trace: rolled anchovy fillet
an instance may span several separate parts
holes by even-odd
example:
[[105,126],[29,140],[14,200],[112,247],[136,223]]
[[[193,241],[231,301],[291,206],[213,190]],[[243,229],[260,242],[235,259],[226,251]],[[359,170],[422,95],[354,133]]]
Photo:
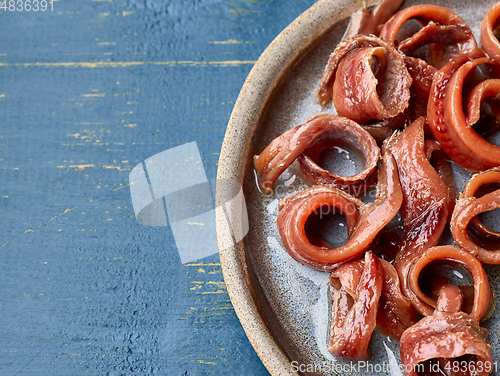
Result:
[[496,3],[488,9],[483,19],[481,26],[481,32],[480,37],[483,50],[484,50],[489,57],[499,63],[500,63],[500,43],[494,32],[494,31],[500,24],[500,3]]
[[[500,168],[496,167],[474,175],[469,181],[460,196],[455,207],[450,224],[450,228],[454,239],[458,246],[466,250],[478,258],[479,261],[489,264],[500,264],[500,233],[490,230],[479,220],[478,215],[493,210],[500,208]],[[486,194],[479,195],[481,188],[486,189]]]
[[363,360],[368,358],[368,347],[373,332],[376,327],[378,303],[383,287],[383,269],[378,259],[371,251],[365,253],[364,263],[356,262],[352,265],[348,264],[343,265],[330,275],[330,284],[332,299],[332,323],[329,350],[335,355],[354,360]]
[[[415,298],[419,300],[419,305],[426,305],[426,309],[421,313],[427,316],[432,314],[439,305],[439,291],[437,292],[438,300],[423,293],[419,285],[419,278],[424,268],[435,261],[445,261],[449,263],[455,263],[464,267],[472,276],[474,283],[474,293],[472,306],[469,315],[471,319],[479,322],[489,313],[492,303],[492,294],[487,276],[481,263],[473,256],[468,252],[452,246],[437,246],[428,249],[412,264],[407,277],[410,290]],[[454,305],[449,300],[449,294],[448,298],[444,295],[441,303],[444,307]],[[449,283],[443,283],[440,287],[449,287]],[[461,310],[461,303],[456,311]],[[463,296],[456,297],[463,300]],[[448,289],[450,293],[454,291]],[[446,310],[452,310],[451,308]]]
[[[439,69],[455,58],[466,52],[477,49],[477,43],[471,30],[462,18],[449,9],[441,6],[426,4],[420,4],[400,10],[385,24],[380,33],[381,38],[395,45],[397,49],[407,56],[416,57]],[[404,30],[404,23],[412,19],[421,27],[417,30]],[[405,36],[398,40],[400,34]]]
[[[500,166],[500,147],[484,139],[472,126],[479,120],[481,105],[487,100],[496,100],[500,92],[500,79],[486,79],[473,88],[468,97],[464,101],[463,94],[465,81],[468,75],[479,65],[493,62],[484,56],[482,52],[478,50],[464,55],[449,63],[436,74],[432,86],[427,109],[427,115],[429,126],[435,139],[439,142],[444,152],[456,163],[468,171],[479,172],[493,167]],[[468,109],[466,114],[464,111],[464,107]]]
[[349,118],[359,123],[365,123],[375,120],[387,120],[401,114],[407,109],[410,98],[410,87],[412,83],[412,79],[406,67],[403,55],[399,52],[389,43],[372,35],[359,35],[342,41],[337,47],[330,58],[320,83],[317,95],[320,104],[325,105],[332,99],[338,114]]
[[[382,165],[378,173],[377,194],[374,203],[365,203],[351,195],[333,187],[315,186],[302,191],[280,203],[280,210],[277,221],[277,225],[284,247],[295,260],[319,270],[332,271],[342,264],[359,258],[368,248],[379,232],[392,220],[399,210],[402,200],[402,194],[396,165],[392,156],[388,150],[383,150]],[[313,239],[308,238],[305,227],[307,221],[312,215],[330,213],[339,210],[345,215],[348,232],[348,241],[343,245],[334,249],[323,241],[320,245]]]
[[494,371],[493,357],[490,345],[486,342],[487,336],[487,330],[478,326],[477,321],[471,319],[467,314],[462,312],[450,313],[437,311],[433,315],[426,317],[405,331],[401,337],[400,344],[400,354],[404,376],[442,375],[457,376],[481,376],[488,375]]
[[305,152],[324,140],[341,140],[351,145],[360,152],[364,161],[364,169],[359,173],[353,176],[346,177],[334,174],[318,166],[313,161],[309,159],[309,169],[313,163],[315,169],[309,170],[316,175],[317,181],[312,178],[311,183],[326,185],[349,191],[351,189],[360,191],[362,187],[377,169],[377,163],[380,156],[380,150],[372,136],[357,123],[347,118],[329,114],[322,114],[314,117],[304,124],[298,126],[286,132],[271,142],[260,155],[254,157],[254,164],[259,180],[260,189],[265,193],[269,193],[278,177],[298,158]]

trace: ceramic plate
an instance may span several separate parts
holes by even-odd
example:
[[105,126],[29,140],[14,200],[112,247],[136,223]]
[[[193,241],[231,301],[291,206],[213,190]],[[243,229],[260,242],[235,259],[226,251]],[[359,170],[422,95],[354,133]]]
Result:
[[[238,98],[228,126],[219,162],[218,179],[232,179],[243,185],[249,221],[249,232],[243,241],[236,244],[222,212],[217,213],[217,229],[222,269],[229,293],[236,312],[252,344],[271,375],[323,375],[338,374],[361,375],[400,375],[399,343],[376,332],[372,338],[370,362],[361,364],[343,360],[331,355],[327,349],[330,330],[330,318],[328,273],[313,270],[294,261],[283,248],[276,226],[279,200],[303,189],[304,185],[292,166],[277,181],[272,195],[264,196],[257,189],[252,163],[253,154],[258,154],[275,138],[287,130],[305,122],[314,115],[325,112],[334,112],[333,106],[321,107],[316,101],[316,90],[329,56],[343,36],[349,15],[363,5],[362,1],[321,0],[303,14],[281,33],[266,50],[253,68]],[[464,18],[479,40],[479,29],[484,13],[495,1],[468,0],[464,1],[428,1],[450,8]],[[340,150],[338,154],[332,153],[331,165],[337,173],[352,174],[361,168],[360,160],[352,150]],[[494,360],[500,362],[498,312],[486,324],[494,354]],[[494,293],[499,296],[498,267],[486,267]],[[457,189],[461,190],[470,175],[454,166]],[[489,224],[498,230],[498,220],[491,216]],[[420,3],[417,1],[405,1],[403,7]],[[340,231],[339,236],[344,236],[340,220],[337,227]]]

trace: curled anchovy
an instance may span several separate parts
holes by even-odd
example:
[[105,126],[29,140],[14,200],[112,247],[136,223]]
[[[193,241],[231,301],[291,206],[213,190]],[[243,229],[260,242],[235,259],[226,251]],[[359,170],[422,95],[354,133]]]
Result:
[[[494,369],[493,356],[490,345],[486,343],[487,335],[486,329],[479,327],[478,323],[463,312],[450,313],[438,311],[424,318],[404,332],[400,341],[400,353],[403,371],[405,376],[431,375],[431,374],[442,375],[480,376],[489,375]],[[459,372],[452,372],[455,368]]]
[[344,37],[345,39],[359,34],[366,35],[373,34],[377,36],[383,26],[383,25],[397,10],[403,2],[403,0],[383,0],[371,9],[364,8],[352,14],[348,28]]
[[[371,337],[376,326],[378,306],[383,287],[383,269],[377,257],[371,252],[366,252],[363,264],[358,262],[353,265],[347,264],[343,265],[330,275],[330,286],[332,298],[332,323],[329,350],[335,355],[354,360],[363,360],[368,358],[368,349]],[[353,281],[356,281],[355,287]]]
[[[436,246],[428,249],[412,264],[408,276],[409,286],[411,290],[418,298],[422,305],[426,305],[426,309],[421,313],[427,316],[431,315],[440,304],[442,305],[441,311],[444,307],[455,306],[458,302],[454,302],[445,296],[441,297],[441,301],[425,294],[421,289],[419,283],[419,278],[423,269],[434,261],[442,260],[455,263],[464,266],[472,275],[474,283],[474,298],[471,311],[468,317],[478,322],[482,320],[490,310],[492,299],[492,295],[489,282],[485,271],[480,261],[469,253],[453,246]],[[463,301],[459,304],[458,309],[447,308],[450,314],[461,310]],[[454,289],[446,283],[442,287],[446,287],[449,293]],[[458,299],[463,299],[463,296],[457,296]]]
[[[382,334],[387,335],[399,340],[403,332],[417,322],[416,314],[411,304],[408,300],[402,293],[399,287],[399,277],[396,270],[388,261],[378,258],[383,276],[383,286],[379,297],[376,317],[376,324],[379,330]],[[371,262],[375,262],[371,251],[366,251],[365,257],[342,265],[330,275],[331,289],[335,288],[336,292],[332,290],[332,297],[340,298],[342,295],[349,300],[349,297],[356,301],[359,295],[358,291],[363,272],[365,268],[367,255],[369,254]],[[347,305],[341,305],[339,300],[334,300],[335,304],[332,304],[338,309],[333,311],[334,319],[332,324],[341,321],[339,318],[345,316]],[[341,337],[341,329],[336,329],[331,333]],[[373,315],[371,319],[375,319]]]
[[313,148],[319,143],[325,140],[341,140],[351,145],[361,153],[365,166],[360,173],[347,177],[334,174],[322,168],[309,158],[307,167],[303,162],[301,168],[303,173],[309,177],[310,184],[322,184],[346,190],[360,191],[377,168],[377,162],[380,156],[380,150],[372,136],[357,123],[347,118],[329,114],[321,114],[312,118],[304,124],[298,126],[286,132],[271,142],[260,155],[254,157],[254,163],[259,179],[259,184],[262,192],[269,193],[278,177],[298,158],[306,151]]
[[494,30],[499,26],[500,22],[500,3],[496,3],[488,9],[483,19],[481,26],[481,32],[480,37],[483,50],[484,50],[489,57],[499,63],[500,63],[500,43],[498,39],[495,35]]
[[375,120],[384,120],[392,118],[404,112],[408,106],[412,79],[405,66],[403,55],[399,52],[389,43],[372,35],[359,35],[342,41],[337,47],[330,58],[320,83],[317,95],[320,105],[326,105],[332,98],[335,107],[339,115],[348,117],[360,123],[364,123]]
[[[482,82],[473,89],[465,101],[462,97],[465,79],[472,72],[474,68],[482,64],[491,62],[481,51],[477,50],[454,60],[439,71],[436,75],[433,82],[427,110],[428,123],[434,137],[440,143],[442,148],[452,160],[466,170],[476,172],[495,167],[500,165],[500,147],[487,141],[471,127],[479,118],[481,105],[485,99],[498,96],[500,92],[500,79],[488,79]],[[467,114],[463,109],[464,101],[467,109]]]
[[494,168],[477,174],[472,177],[462,192],[453,212],[450,226],[453,237],[458,246],[466,250],[478,258],[481,262],[489,264],[500,264],[500,234],[490,230],[484,226],[477,216],[482,213],[500,208],[500,190],[497,185],[494,190],[479,197],[477,194],[481,187],[496,183],[500,183],[500,168]]
[[408,284],[408,275],[409,269],[414,260],[420,256],[427,248],[437,245],[445,227],[454,199],[450,194],[450,190],[438,173],[431,164],[426,153],[424,134],[425,118],[419,118],[401,132],[396,134],[383,144],[392,152],[397,164],[404,198],[400,210],[404,223],[405,231],[403,243],[395,261],[394,265],[398,272],[401,280],[401,287],[405,296],[409,298],[417,311],[422,314],[428,313],[427,306],[413,293]]
[[425,118],[421,117],[408,126],[401,132],[395,134],[385,142],[384,146],[390,150],[396,161],[404,197],[401,209],[405,227],[405,241],[402,249],[397,259],[414,255],[429,247],[437,244],[446,224],[451,198],[448,187],[430,162],[426,152],[424,133]]
[[[407,56],[411,56],[420,58],[434,67],[438,69],[456,57],[464,53],[477,48],[477,43],[471,30],[462,18],[449,9],[441,6],[426,4],[421,4],[406,8],[397,12],[384,26],[380,33],[380,37],[393,44],[402,52]],[[412,19],[417,21],[421,24],[421,28],[414,33],[409,34],[402,40],[397,39],[398,33],[405,22]]]
[[[402,201],[402,194],[396,165],[392,156],[388,150],[384,150],[382,156],[382,165],[378,173],[377,194],[374,203],[364,203],[353,196],[333,187],[319,186],[311,187],[281,202],[277,222],[278,229],[284,246],[288,252],[295,260],[319,270],[333,270],[343,263],[357,259],[366,251],[381,229],[394,218],[398,211]],[[333,249],[327,244],[318,244],[306,235],[306,222],[312,215],[331,213],[336,209],[340,210],[346,217],[348,233],[348,241],[343,245]]]

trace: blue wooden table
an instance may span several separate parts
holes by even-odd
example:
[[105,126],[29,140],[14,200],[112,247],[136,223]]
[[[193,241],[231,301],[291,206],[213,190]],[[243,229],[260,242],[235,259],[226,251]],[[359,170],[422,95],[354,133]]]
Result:
[[222,277],[218,254],[184,264],[180,260],[170,227],[146,227],[136,221],[130,193],[129,174],[134,166],[163,151],[196,140],[208,179],[215,178],[220,149],[230,113],[246,76],[264,49],[284,27],[315,2],[311,0],[266,1],[262,0],[118,0],[31,2],[27,0],[3,3],[0,14],[0,375],[268,375],[247,339],[234,312]]

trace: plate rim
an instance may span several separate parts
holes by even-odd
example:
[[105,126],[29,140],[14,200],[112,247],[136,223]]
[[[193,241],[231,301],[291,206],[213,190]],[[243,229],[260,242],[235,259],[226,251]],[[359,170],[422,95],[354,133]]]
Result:
[[[364,0],[319,0],[297,18],[280,33],[265,50],[254,65],[243,85],[230,117],[222,146],[218,165],[217,180],[227,179],[237,181],[242,187],[249,167],[252,140],[268,102],[280,81],[304,53],[311,47],[337,22],[348,17],[356,10],[362,8]],[[292,369],[290,360],[273,337],[257,308],[247,267],[243,242],[235,242],[229,221],[223,210],[216,210],[216,229],[221,267],[224,279],[233,307],[248,338],[260,359],[272,376],[283,375],[300,375]],[[216,204],[217,208],[224,204],[225,193],[223,185],[216,185]],[[367,0],[367,6],[373,5],[378,0]]]

